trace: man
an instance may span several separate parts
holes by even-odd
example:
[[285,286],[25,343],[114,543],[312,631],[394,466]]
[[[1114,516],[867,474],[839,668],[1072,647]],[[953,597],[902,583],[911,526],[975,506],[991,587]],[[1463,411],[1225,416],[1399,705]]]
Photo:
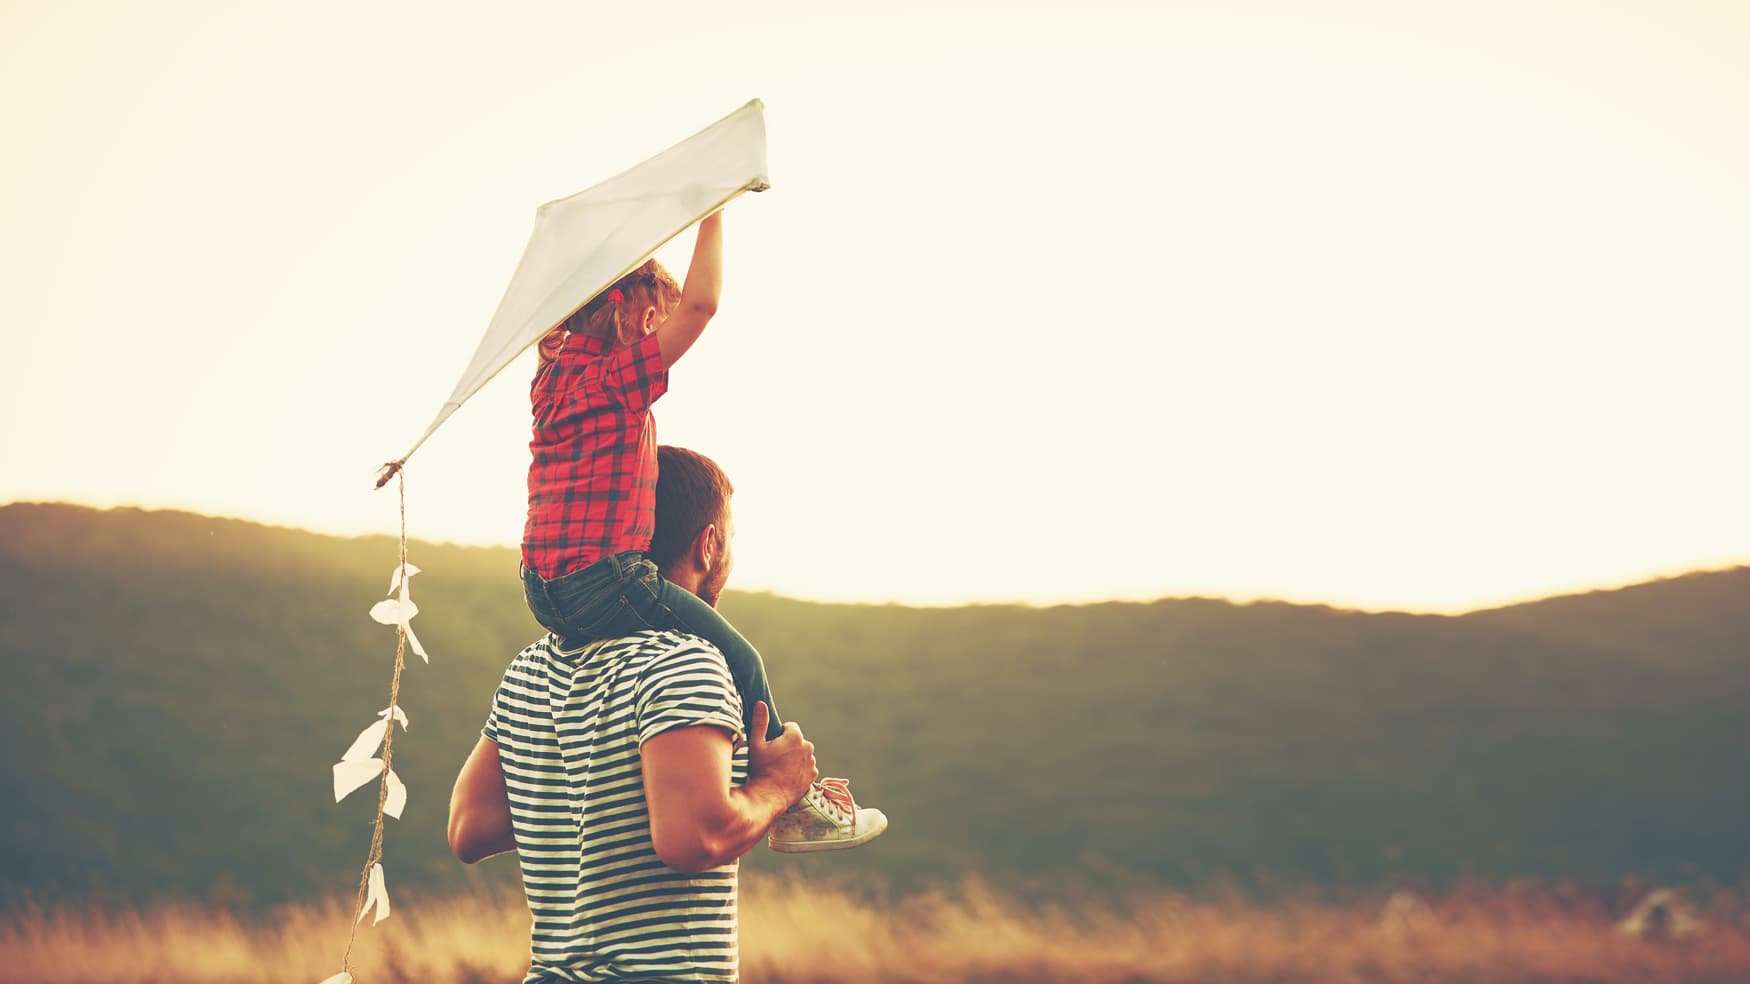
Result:
[[[698,637],[670,632],[647,632],[566,652],[549,636],[524,649],[507,669],[481,737],[459,775],[451,802],[449,837],[452,850],[465,864],[517,849],[533,920],[529,984],[559,980],[736,981],[736,861],[765,837],[775,820],[808,792],[817,776],[813,747],[793,721],[767,742],[768,709],[756,703],[749,728],[723,656]],[[733,565],[729,482],[714,462],[692,451],[660,448],[656,533],[649,553],[669,580],[714,605]]]

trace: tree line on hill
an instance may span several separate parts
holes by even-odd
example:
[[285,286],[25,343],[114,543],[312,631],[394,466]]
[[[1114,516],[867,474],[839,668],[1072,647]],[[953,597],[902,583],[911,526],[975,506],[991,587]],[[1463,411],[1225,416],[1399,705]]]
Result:
[[[1626,876],[1735,882],[1750,873],[1750,792],[1741,776],[1750,685],[1750,568],[1736,568],[1454,617],[1363,613],[1316,606],[1195,599],[1057,607],[985,606],[945,609],[810,603],[761,594],[726,594],[723,610],[765,654],[781,708],[815,740],[824,772],[850,777],[859,799],[885,809],[894,826],[868,849],[790,859],[757,849],[748,864],[820,877],[873,876],[906,888],[973,873],[1022,891],[1196,883],[1225,874],[1276,884],[1448,883],[1463,877],[1539,877],[1605,884]],[[339,538],[183,513],[18,503],[0,508],[0,657],[6,667],[0,795],[9,805],[0,888],[13,897],[206,895],[214,888],[260,904],[352,889],[368,842],[374,796],[333,803],[329,767],[386,700],[395,635],[364,614],[386,589],[397,548],[388,537]],[[468,870],[449,857],[443,832],[449,791],[506,663],[540,632],[522,605],[514,550],[414,543],[416,627],[433,661],[408,665],[400,697],[412,726],[395,744],[396,769],[411,791],[405,815],[387,830],[385,864],[396,884],[447,887],[517,878],[508,858]]]

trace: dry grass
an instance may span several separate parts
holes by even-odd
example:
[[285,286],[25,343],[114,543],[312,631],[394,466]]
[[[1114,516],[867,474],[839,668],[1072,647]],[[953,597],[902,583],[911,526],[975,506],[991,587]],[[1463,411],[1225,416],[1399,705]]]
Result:
[[[1150,982],[1318,982],[1322,984],[1379,984],[1383,982],[1588,982],[1733,982],[1750,980],[1750,943],[1742,894],[1721,892],[1699,902],[1703,930],[1687,941],[1650,943],[1617,932],[1618,907],[1567,890],[1518,886],[1464,889],[1430,901],[1359,898],[1341,904],[1313,897],[1258,905],[1234,893],[1142,894],[1118,903],[1029,906],[972,882],[956,891],[881,903],[847,892],[794,882],[747,879],[743,902],[743,976],[750,984],[1028,982],[1131,984]],[[338,970],[350,900],[278,909],[270,919],[248,922],[206,907],[161,906],[142,911],[18,910],[0,923],[0,980],[40,982],[318,982]],[[453,898],[397,897],[394,917],[380,926],[361,928],[352,966],[360,984],[518,982],[526,968],[527,913],[518,894]]]

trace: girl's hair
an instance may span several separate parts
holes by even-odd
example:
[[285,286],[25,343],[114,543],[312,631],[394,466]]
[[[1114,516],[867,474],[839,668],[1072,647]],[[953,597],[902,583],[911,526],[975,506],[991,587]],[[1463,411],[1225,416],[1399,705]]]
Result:
[[[628,317],[641,317],[646,307],[656,307],[659,320],[674,308],[680,297],[681,287],[661,264],[652,258],[621,278],[568,318],[562,325],[569,333],[586,335],[614,344],[619,337],[622,312],[626,312]],[[612,298],[616,290],[621,297],[616,304]]]

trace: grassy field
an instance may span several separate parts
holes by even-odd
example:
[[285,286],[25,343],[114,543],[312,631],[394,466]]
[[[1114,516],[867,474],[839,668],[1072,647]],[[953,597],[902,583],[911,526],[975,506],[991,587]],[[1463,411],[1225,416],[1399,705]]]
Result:
[[[1343,901],[1311,896],[1258,904],[1233,892],[1149,893],[1114,902],[1029,906],[971,882],[958,890],[889,900],[783,879],[752,879],[743,887],[743,980],[776,984],[908,982],[1074,982],[1078,984],[1144,984],[1148,982],[1539,982],[1725,982],[1750,980],[1750,891],[1690,891],[1694,934],[1678,940],[1639,939],[1618,928],[1638,889],[1607,900],[1558,886],[1469,887],[1428,899],[1363,892]],[[219,908],[167,905],[141,910],[20,909],[0,924],[0,980],[43,982],[317,982],[338,971],[351,900],[282,907],[266,920],[243,922]],[[526,971],[527,915],[519,894],[444,898],[399,897],[391,920],[359,932],[351,967],[360,984],[514,982]]]

